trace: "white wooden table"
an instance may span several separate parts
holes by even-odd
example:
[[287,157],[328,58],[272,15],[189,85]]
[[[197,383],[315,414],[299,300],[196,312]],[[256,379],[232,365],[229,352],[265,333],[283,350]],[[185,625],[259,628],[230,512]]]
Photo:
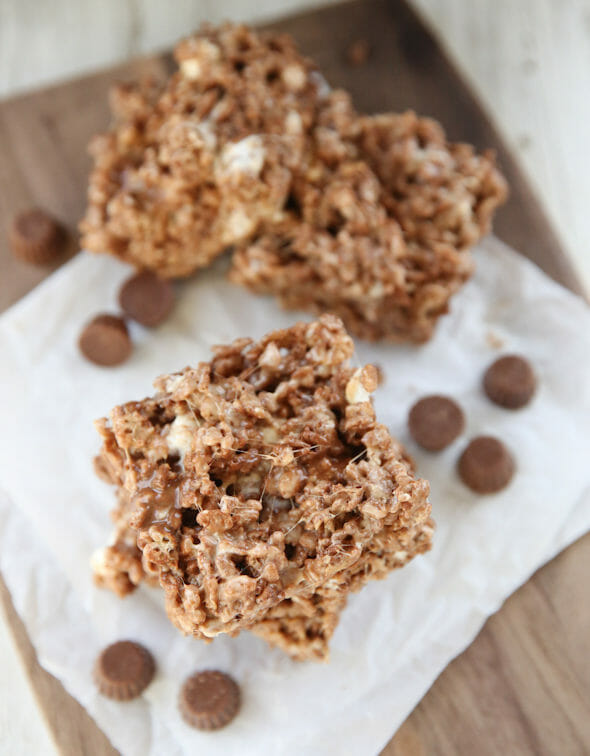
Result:
[[411,4],[423,14],[469,81],[524,167],[567,251],[575,263],[586,288],[590,293],[590,148],[588,142],[590,131],[590,0],[410,0]]
[[[409,0],[431,24],[480,97],[525,168],[590,292],[590,183],[590,150],[586,144],[590,121],[590,0]],[[164,48],[204,20],[218,21],[224,18],[258,20],[276,15],[275,0],[209,0],[156,3],[145,0],[79,0],[76,4],[65,0],[39,4],[32,17],[33,4],[0,0],[0,97],[77,74],[143,53]],[[0,754],[54,754],[55,749],[37,709],[5,622],[0,616],[0,667],[3,671],[3,684],[0,688]],[[282,0],[280,10],[286,12],[324,3],[316,1]]]

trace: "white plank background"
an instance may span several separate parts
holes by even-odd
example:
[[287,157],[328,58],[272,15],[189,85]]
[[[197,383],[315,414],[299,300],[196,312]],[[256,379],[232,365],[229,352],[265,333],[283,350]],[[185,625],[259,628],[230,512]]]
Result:
[[590,290],[590,0],[411,0],[412,5],[421,11],[471,84],[518,157],[585,283],[586,291]]
[[[409,0],[434,29],[479,96],[519,158],[590,292],[590,92],[590,0]],[[300,9],[326,4],[324,0],[103,0],[0,0],[0,97],[87,72],[133,56],[165,48],[205,20],[216,22],[227,18],[251,21],[270,19]],[[4,621],[0,617],[0,666],[4,682],[0,689],[0,754],[55,754],[43,720],[35,712],[35,705]]]

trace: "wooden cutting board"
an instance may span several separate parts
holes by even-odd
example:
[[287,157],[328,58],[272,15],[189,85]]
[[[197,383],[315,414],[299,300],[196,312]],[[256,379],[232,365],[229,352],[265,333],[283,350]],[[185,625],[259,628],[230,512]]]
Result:
[[[590,656],[587,652],[590,617],[587,582],[590,559],[590,535],[581,539],[533,576],[487,623],[472,645],[450,664],[385,749],[386,756],[534,754],[570,755],[590,753]],[[551,276],[580,294],[582,290],[540,206],[486,114],[441,51],[435,40],[402,0],[359,0],[282,21],[274,27],[292,33],[304,51],[317,60],[331,83],[351,90],[359,109],[371,112],[411,108],[441,120],[452,140],[467,140],[481,148],[495,146],[502,168],[511,186],[511,199],[498,215],[495,233],[541,266]],[[15,211],[34,205],[44,207],[63,220],[72,232],[71,255],[78,249],[74,229],[83,212],[89,161],[85,150],[89,137],[108,123],[107,93],[110,83],[149,71],[165,75],[173,66],[169,55],[143,60],[0,104],[0,224],[5,230]],[[0,595],[39,701],[63,754],[113,755],[115,751],[80,705],[40,666],[4,585],[0,580]],[[13,259],[0,233],[0,310],[9,306],[51,272],[28,267]],[[346,62],[345,49],[356,39],[368,40],[372,55],[364,65],[353,67]]]

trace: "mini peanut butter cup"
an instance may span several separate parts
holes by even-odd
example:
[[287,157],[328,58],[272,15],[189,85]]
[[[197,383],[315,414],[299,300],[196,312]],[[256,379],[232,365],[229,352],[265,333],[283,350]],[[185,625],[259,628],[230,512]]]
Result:
[[62,254],[65,241],[64,229],[56,220],[43,210],[36,208],[19,213],[16,215],[9,229],[9,240],[14,256],[26,262],[38,265],[43,265],[52,263]]
[[219,671],[207,670],[196,673],[187,679],[181,689],[179,699],[179,708],[184,721],[189,725],[201,730],[215,730],[226,726],[236,715],[240,707],[241,699],[240,690],[236,682],[229,676]]
[[409,413],[408,425],[411,435],[418,444],[429,451],[439,451],[451,444],[462,432],[465,424],[463,411],[457,403],[448,397],[437,395],[431,395],[423,398],[414,404]]
[[536,379],[533,369],[528,361],[517,355],[506,355],[495,361],[488,369],[484,375],[483,386],[486,394],[493,402],[507,409],[518,409],[528,404],[534,395],[536,388]]
[[160,278],[150,271],[141,271],[125,281],[121,288],[119,295],[119,303],[124,313],[130,318],[147,327],[155,327],[164,321],[169,314],[174,304],[174,291],[172,283],[168,280]]
[[101,366],[115,366],[121,364],[129,357],[132,348],[131,341],[125,321],[120,317],[108,314],[102,314],[97,316],[84,327],[79,339],[79,347],[83,355],[90,361]]
[[105,696],[120,701],[131,700],[139,696],[151,682],[155,673],[155,664],[151,653],[141,645],[132,641],[119,641],[105,648],[96,661],[94,669],[94,679],[100,693]]
[[510,483],[515,471],[515,464],[512,456],[503,442],[491,436],[481,436],[473,439],[462,453],[458,463],[458,471],[461,478],[466,485],[476,493],[485,494],[495,493],[503,489]]

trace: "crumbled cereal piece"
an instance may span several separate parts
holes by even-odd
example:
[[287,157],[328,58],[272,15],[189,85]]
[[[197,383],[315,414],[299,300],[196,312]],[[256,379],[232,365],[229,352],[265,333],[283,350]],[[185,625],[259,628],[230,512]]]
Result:
[[416,479],[402,447],[376,419],[370,396],[377,384],[377,373],[371,365],[356,370],[348,366],[354,347],[338,318],[325,316],[318,321],[271,333],[258,342],[242,338],[227,346],[215,347],[212,361],[157,380],[155,397],[115,408],[97,427],[104,439],[99,472],[118,486],[118,505],[113,515],[117,531],[98,563],[97,581],[123,595],[144,579],[159,582],[165,592],[168,615],[183,632],[203,639],[249,629],[298,658],[326,659],[329,640],[349,592],[357,590],[369,579],[380,578],[430,547],[432,528],[427,481]]

